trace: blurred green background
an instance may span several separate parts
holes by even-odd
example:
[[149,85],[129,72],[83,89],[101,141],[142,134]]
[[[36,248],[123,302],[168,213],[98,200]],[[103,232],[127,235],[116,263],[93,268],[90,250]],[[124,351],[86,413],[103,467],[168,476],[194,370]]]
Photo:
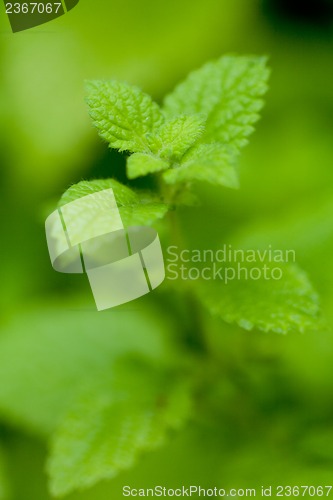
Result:
[[[164,285],[155,293],[98,318],[85,278],[54,273],[49,261],[44,232],[44,219],[54,208],[61,194],[75,181],[114,175],[124,182],[124,157],[108,150],[91,125],[84,99],[84,80],[116,78],[136,84],[159,101],[191,70],[225,53],[269,55],[272,75],[262,119],[242,156],[240,168],[241,189],[237,191],[207,187],[200,188],[202,206],[181,209],[182,228],[193,247],[211,247],[235,234],[257,244],[270,243],[297,250],[297,261],[307,273],[321,297],[323,310],[328,322],[333,321],[333,139],[333,41],[332,37],[333,5],[327,0],[303,2],[292,0],[170,0],[156,3],[151,0],[97,1],[82,0],[74,10],[53,22],[13,36],[2,5],[0,17],[1,195],[1,332],[6,342],[0,343],[0,387],[1,450],[0,498],[15,500],[42,500],[50,498],[46,487],[45,460],[50,430],[49,415],[60,414],[75,384],[80,384],[79,376],[65,375],[69,365],[86,361],[86,356],[70,358],[88,331],[122,340],[124,348],[142,350],[147,343],[154,353],[164,349],[164,338],[173,342],[179,327],[172,313],[173,299]],[[121,499],[121,485],[143,486],[193,484],[241,488],[283,484],[328,484],[332,483],[333,453],[333,338],[329,328],[304,335],[280,336],[245,331],[206,317],[206,338],[212,356],[220,367],[214,387],[204,393],[206,410],[197,412],[184,432],[173,436],[163,449],[145,455],[131,471],[121,473],[118,477],[70,497],[79,500]],[[63,374],[61,395],[53,378],[55,373]],[[49,367],[52,358],[57,366]]]

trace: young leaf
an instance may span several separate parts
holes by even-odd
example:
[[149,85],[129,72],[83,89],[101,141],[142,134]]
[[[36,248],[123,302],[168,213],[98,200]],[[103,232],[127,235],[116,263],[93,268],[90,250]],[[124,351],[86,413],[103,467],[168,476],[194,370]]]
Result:
[[168,169],[175,161],[179,160],[198,139],[202,134],[204,130],[204,124],[202,119],[199,115],[189,116],[184,115],[170,120],[161,126],[157,134],[148,136],[149,146],[153,154],[136,153],[128,158],[127,163],[127,174],[130,179]]
[[151,450],[163,444],[168,430],[179,427],[188,416],[190,404],[188,385],[178,381],[168,375],[144,366],[126,365],[119,365],[111,377],[107,375],[97,379],[81,395],[61,423],[54,437],[48,467],[50,478],[50,488],[53,495],[60,496],[67,494],[77,489],[83,489],[91,486],[103,479],[111,479],[121,471],[132,467],[142,451]]
[[[229,283],[218,279],[200,282],[197,291],[202,302],[210,312],[229,323],[236,323],[241,327],[248,330],[257,328],[265,332],[287,333],[294,332],[303,332],[308,329],[317,329],[319,317],[318,297],[308,279],[307,275],[294,264],[286,263],[279,263],[278,267],[282,270],[283,276],[279,279],[245,279],[245,273],[250,273],[253,263],[242,263],[241,279],[230,279],[233,274],[237,275],[237,265],[228,263]],[[267,266],[272,268],[272,263],[266,262]]]
[[233,153],[227,148],[217,143],[210,144],[200,144],[195,146],[184,156],[182,161],[179,166],[165,172],[163,176],[165,181],[169,184],[173,184],[182,182],[197,181],[203,181],[218,185],[225,186],[231,188],[238,188],[238,179]]
[[166,161],[158,157],[151,154],[140,153],[136,153],[127,158],[127,175],[129,179],[132,179],[152,173],[155,173],[169,168],[170,164]]
[[205,123],[204,117],[197,115],[182,115],[176,118],[172,118],[162,125],[157,134],[152,141],[151,149],[162,158],[168,159],[172,161],[179,160],[188,150],[202,135],[205,129],[204,123]]
[[[59,203],[60,207],[81,197],[106,189],[112,188],[114,192],[115,197],[122,221],[125,227],[136,225],[151,225],[157,220],[164,217],[168,210],[168,205],[162,203],[158,196],[151,192],[134,190],[124,185],[113,179],[101,179],[103,180],[82,181],[70,187],[62,196]],[[84,234],[85,226],[91,224],[91,220],[88,214],[83,215],[74,213],[73,216],[77,218],[77,228],[78,234]],[[103,210],[99,220],[94,219],[94,224],[98,224],[103,228]]]
[[207,116],[206,129],[201,142],[220,142],[225,143],[238,149],[247,144],[247,137],[253,130],[253,125],[259,118],[258,113],[263,105],[261,98],[266,91],[269,72],[266,66],[266,57],[241,57],[225,56],[218,60],[205,65],[200,69],[191,73],[185,81],[176,87],[175,91],[166,97],[164,104],[164,110],[167,116],[171,117],[178,114],[192,114],[199,113]]
[[110,147],[118,149],[121,151],[140,152],[149,152],[149,146],[146,135],[154,132],[163,122],[163,116],[157,104],[153,102],[149,96],[136,87],[115,81],[96,81],[91,82],[87,85],[88,91],[87,101],[90,108],[90,114],[94,124],[97,128],[100,136],[108,142]]

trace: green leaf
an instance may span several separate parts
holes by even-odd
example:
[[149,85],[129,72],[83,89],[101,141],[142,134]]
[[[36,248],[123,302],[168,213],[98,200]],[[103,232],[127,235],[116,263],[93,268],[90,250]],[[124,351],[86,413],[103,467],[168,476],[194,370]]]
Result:
[[115,81],[95,81],[88,83],[87,89],[88,93],[87,101],[90,108],[90,113],[94,124],[97,128],[100,136],[108,142],[110,147],[118,149],[121,151],[140,152],[149,152],[149,146],[146,135],[154,132],[163,123],[163,116],[157,104],[153,102],[149,96],[136,87]]
[[199,113],[207,116],[206,129],[201,142],[222,142],[238,149],[247,144],[247,136],[253,132],[253,125],[259,118],[258,113],[264,104],[261,98],[266,91],[269,72],[266,66],[266,58],[251,56],[246,57],[226,56],[214,62],[210,62],[198,70],[191,73],[185,81],[177,86],[174,92],[165,98],[164,109],[167,116],[171,117],[178,114],[194,114]]
[[127,175],[129,179],[132,179],[152,173],[155,173],[169,168],[170,164],[166,161],[151,154],[136,153],[127,158]]
[[152,151],[157,154],[162,158],[166,158],[172,161],[179,160],[187,151],[202,135],[205,129],[205,118],[199,115],[183,115],[169,120],[161,126],[156,136],[151,139],[152,142],[151,147]]
[[[265,332],[287,333],[294,332],[303,332],[308,329],[317,329],[319,320],[319,314],[318,297],[311,284],[306,274],[295,265],[290,263],[273,263],[269,261],[257,263],[242,262],[240,267],[244,270],[238,271],[238,265],[231,262],[227,264],[229,276],[229,281],[223,280],[219,278],[208,281],[201,281],[197,289],[198,295],[203,303],[211,313],[218,316],[229,323],[235,323],[247,330],[257,328]],[[271,269],[277,266],[282,272],[282,279],[264,279],[262,270],[262,278],[249,278],[252,268],[263,267],[265,263]],[[257,270],[253,276],[258,276]],[[233,274],[237,278],[230,278]],[[276,272],[275,276],[281,274]]]
[[[298,263],[311,273],[311,278],[320,292],[324,300],[331,296],[333,289],[333,263],[331,257],[333,250],[333,198],[325,195],[311,199],[307,198],[296,203],[295,207],[291,206],[286,210],[281,210],[274,218],[270,216],[252,220],[238,232],[237,237],[246,248],[267,248],[270,243],[276,248],[285,249],[292,248],[296,252]],[[329,313],[333,309],[329,306]]]
[[[101,179],[103,180],[82,181],[72,186],[64,193],[59,202],[60,207],[77,199],[103,190],[112,188],[114,192],[115,197],[122,221],[125,227],[136,225],[150,225],[164,217],[168,210],[168,205],[162,203],[159,197],[152,192],[135,190],[124,185],[113,179]],[[78,218],[77,230],[83,235],[84,229],[83,225],[89,226],[90,222],[89,215],[82,217],[78,214],[72,214]],[[99,220],[94,219],[94,224],[99,224],[103,227],[103,210]]]
[[157,134],[148,136],[149,144],[152,154],[137,153],[129,157],[127,161],[127,174],[130,179],[168,169],[174,161],[178,161],[199,138],[202,134],[204,130],[204,122],[199,115],[189,116],[184,115],[170,120],[161,126]]
[[168,429],[178,429],[189,415],[190,402],[187,384],[177,381],[174,376],[152,369],[147,366],[135,364],[121,365],[114,371],[112,379],[107,376],[95,380],[93,384],[83,392],[63,420],[52,441],[51,455],[48,464],[48,471],[51,479],[50,488],[53,495],[60,496],[67,494],[77,489],[83,489],[91,486],[103,479],[111,479],[121,471],[132,467],[141,453],[146,450],[152,450],[164,443]]
[[73,304],[67,298],[66,305],[56,308],[41,306],[37,311],[26,313],[22,311],[20,316],[3,329],[0,340],[0,416],[11,424],[16,424],[40,434],[47,434],[54,430],[62,416],[68,409],[83,385],[100,374],[112,369],[119,358],[136,355],[142,359],[157,363],[162,366],[172,364],[174,359],[178,359],[178,351],[172,343],[171,338],[172,327],[154,315],[151,310],[149,314],[128,310],[111,314],[99,314],[83,305]]
[[229,149],[217,143],[205,145],[201,144],[193,147],[184,157],[180,165],[165,172],[163,176],[165,181],[169,184],[173,184],[181,182],[198,181],[203,181],[232,188],[238,188],[238,178],[233,154]]

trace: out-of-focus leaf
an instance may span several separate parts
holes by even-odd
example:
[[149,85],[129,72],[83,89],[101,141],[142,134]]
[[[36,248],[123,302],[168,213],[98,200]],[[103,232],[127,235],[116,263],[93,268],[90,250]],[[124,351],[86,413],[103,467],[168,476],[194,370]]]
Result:
[[262,249],[272,245],[276,248],[285,249],[293,249],[295,253],[297,262],[308,271],[312,280],[320,290],[321,294],[331,295],[333,280],[333,261],[331,257],[333,250],[333,205],[332,196],[326,194],[319,199],[307,199],[306,202],[298,203],[296,207],[283,212],[274,217],[260,219],[255,220],[241,228],[236,234],[236,244],[239,240],[244,248],[257,248]]
[[62,421],[54,437],[48,467],[51,483],[51,491],[56,496],[62,496],[76,489],[83,489],[93,485],[103,479],[113,478],[122,470],[132,467],[141,452],[145,450],[151,450],[163,444],[168,430],[178,428],[188,415],[190,406],[188,387],[167,374],[144,366],[126,364],[117,367],[111,379],[107,376],[94,380],[89,389],[84,391]]
[[143,359],[150,359],[162,365],[178,357],[168,340],[169,330],[153,317],[133,311],[117,312],[113,314],[100,314],[86,310],[55,310],[46,308],[33,313],[22,313],[19,318],[5,328],[0,338],[0,415],[5,419],[43,434],[52,431],[84,383],[91,378],[108,371],[112,372],[114,362],[122,356],[137,356]]
[[[319,312],[318,297],[311,284],[306,274],[295,265],[288,263],[279,263],[278,266],[282,273],[281,279],[271,279],[257,278],[258,273],[254,273],[255,279],[249,278],[254,263],[242,262],[241,266],[243,270],[239,272],[237,264],[228,263],[229,282],[223,281],[219,278],[208,281],[200,281],[198,288],[198,293],[201,300],[211,313],[218,316],[229,323],[236,323],[243,328],[249,330],[257,328],[265,332],[287,333],[294,332],[303,332],[308,329],[317,329],[319,318]],[[266,262],[267,267],[271,268],[276,266],[270,262]]]

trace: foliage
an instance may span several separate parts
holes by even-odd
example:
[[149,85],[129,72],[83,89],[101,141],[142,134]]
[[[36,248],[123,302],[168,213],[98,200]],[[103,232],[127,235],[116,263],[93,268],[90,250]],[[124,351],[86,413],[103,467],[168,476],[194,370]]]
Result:
[[[233,185],[235,181],[230,182],[231,174],[223,175],[224,172],[232,169],[232,163],[238,152],[247,142],[246,138],[253,130],[253,125],[259,118],[258,113],[263,104],[261,97],[266,91],[269,72],[266,66],[266,57],[236,57],[228,56],[207,64],[193,73],[169,95],[165,99],[162,109],[138,88],[112,81],[91,82],[88,86],[88,103],[92,119],[101,137],[107,141],[110,147],[142,155],[128,158],[128,176],[132,178],[169,169],[180,170],[182,174],[168,175],[169,182],[181,182],[195,180],[208,181],[227,186]],[[215,170],[220,173],[204,175],[208,163],[208,170]]]
[[[146,312],[144,298],[142,309],[122,309],[97,315],[86,310],[78,314],[67,309],[76,307],[73,298],[43,312],[27,313],[4,328],[0,341],[0,412],[3,420],[47,440],[49,444],[47,467],[50,495],[58,497],[97,487],[102,480],[116,480],[120,474],[134,474],[143,455],[148,462],[184,439],[182,455],[191,463],[191,448],[185,437],[194,429],[203,435],[201,445],[191,443],[197,457],[205,454],[206,438],[217,457],[216,469],[220,470],[221,446],[231,459],[225,473],[231,470],[237,479],[237,461],[240,456],[246,469],[249,460],[247,447],[238,454],[239,443],[233,448],[228,441],[228,427],[222,432],[218,425],[221,418],[237,434],[237,418],[246,420],[240,437],[253,446],[252,429],[263,430],[259,449],[268,454],[264,437],[272,432],[265,424],[271,397],[282,411],[295,394],[277,370],[276,380],[271,380],[267,362],[260,366],[263,386],[255,379],[251,366],[256,348],[265,361],[284,364],[298,376],[298,368],[286,356],[279,362],[273,348],[283,350],[281,338],[295,351],[298,347],[292,337],[270,336],[273,347],[269,347],[258,331],[293,334],[318,328],[319,299],[307,273],[297,265],[281,262],[284,278],[279,281],[234,281],[228,284],[202,280],[184,283],[179,280],[173,288],[167,285]],[[230,188],[238,188],[238,162],[241,149],[246,145],[261,110],[269,74],[266,57],[246,56],[225,56],[192,73],[159,105],[137,87],[117,81],[95,81],[87,84],[87,100],[92,120],[100,136],[110,147],[126,155],[127,185],[114,178],[79,182],[68,189],[59,202],[61,206],[88,194],[112,187],[124,226],[160,224],[166,241],[180,241],[186,236],[182,216],[183,204],[192,194],[199,195],[207,183],[218,190],[218,200]],[[306,442],[295,438],[297,445],[311,456],[325,440],[320,433],[314,431]],[[253,235],[255,245],[266,237],[267,230],[254,232],[249,225],[237,242],[245,247]],[[322,353],[315,352],[310,340],[303,353],[308,364],[313,353],[319,359]],[[261,456],[258,451],[252,472],[257,482]],[[307,394],[300,394],[298,404],[307,411]],[[329,461],[329,452],[319,450],[320,459]],[[327,351],[322,370],[329,370],[329,355]],[[246,399],[251,391],[258,396],[247,405]],[[261,390],[267,395],[268,407],[264,406]],[[187,430],[174,434],[188,422]],[[273,391],[275,383],[281,388],[281,393]],[[314,385],[311,394],[314,399],[318,388]],[[201,461],[207,475],[212,471]],[[270,472],[274,471],[274,464],[266,464]],[[228,355],[236,361],[233,367],[228,360]],[[280,450],[273,459],[278,463]],[[256,423],[254,415],[260,415],[260,421]],[[273,439],[279,440],[278,429]]]

